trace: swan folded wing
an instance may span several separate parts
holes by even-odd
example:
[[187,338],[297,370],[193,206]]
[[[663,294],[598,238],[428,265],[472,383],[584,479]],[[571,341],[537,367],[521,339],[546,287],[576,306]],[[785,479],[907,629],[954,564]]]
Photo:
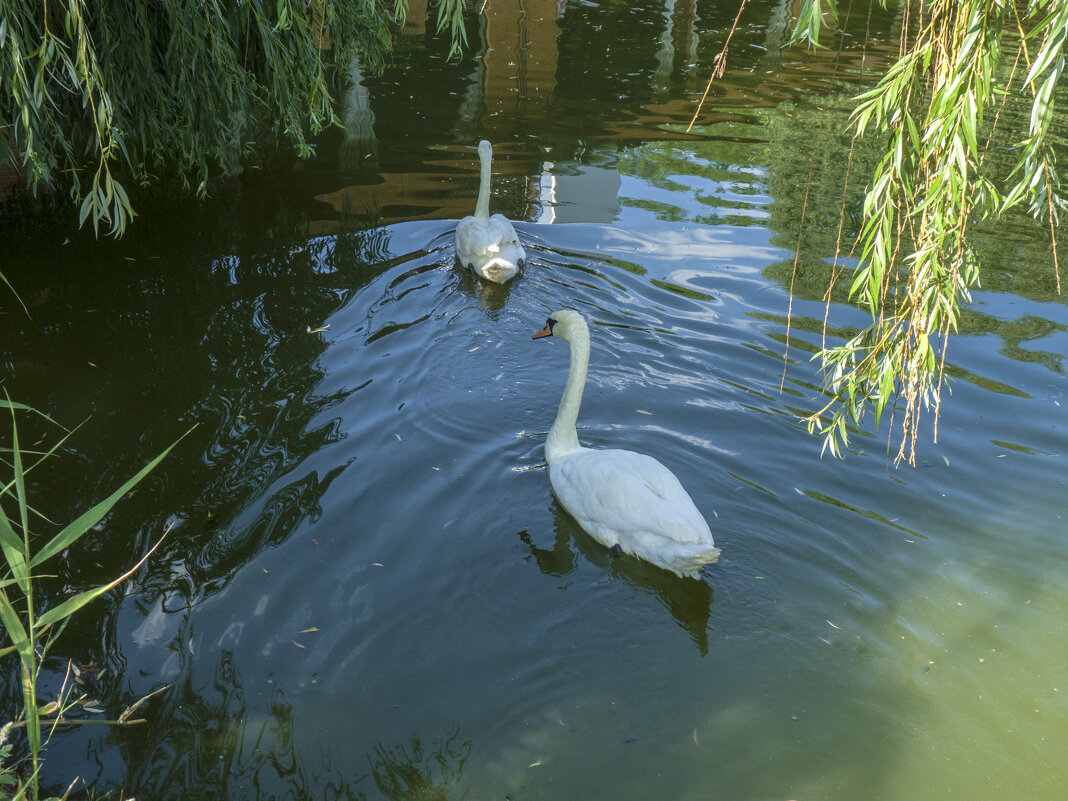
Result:
[[495,240],[502,248],[506,245],[519,245],[518,235],[512,223],[503,214],[494,214],[489,218],[488,223],[491,226]]
[[487,245],[495,244],[489,240],[488,222],[469,215],[458,223],[456,230],[456,251],[461,261],[466,267],[468,262],[476,258],[485,258]]
[[582,449],[555,460],[550,467],[550,482],[559,501],[586,531],[608,547],[618,544],[625,551],[641,555],[648,550],[652,542],[662,542],[657,547],[666,547],[673,543],[688,545],[711,546],[712,537],[707,523],[674,474],[658,461],[646,455],[624,450]]

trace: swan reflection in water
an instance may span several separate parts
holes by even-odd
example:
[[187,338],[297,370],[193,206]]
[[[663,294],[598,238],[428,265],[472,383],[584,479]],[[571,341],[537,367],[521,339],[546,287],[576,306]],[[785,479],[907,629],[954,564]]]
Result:
[[671,615],[675,621],[688,635],[702,656],[707,656],[709,624],[714,591],[705,579],[684,578],[656,566],[628,556],[614,556],[582,530],[554,498],[551,507],[554,522],[555,538],[551,547],[545,548],[537,546],[527,531],[519,531],[518,536],[529,549],[533,560],[544,574],[558,579],[572,572],[578,566],[579,554],[599,569],[609,571],[614,578],[621,579],[630,586],[655,598]]

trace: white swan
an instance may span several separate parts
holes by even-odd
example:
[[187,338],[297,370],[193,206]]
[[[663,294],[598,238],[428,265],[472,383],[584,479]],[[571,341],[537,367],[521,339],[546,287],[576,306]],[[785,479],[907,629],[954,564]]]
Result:
[[525,262],[526,254],[519,242],[517,234],[511,222],[501,214],[489,215],[489,204],[492,152],[492,147],[488,141],[482,140],[478,147],[481,168],[479,192],[474,215],[463,218],[456,227],[456,252],[461,265],[489,280],[498,283],[504,283],[514,277]]
[[616,553],[625,552],[681,575],[695,577],[703,565],[717,562],[720,551],[715,545],[709,526],[673,472],[650,456],[619,449],[591,449],[580,446],[575,428],[587,373],[590,346],[589,331],[584,318],[576,311],[564,310],[553,313],[534,338],[556,336],[569,342],[571,350],[569,374],[556,417],[544,445],[551,487],[560,503],[592,537]]

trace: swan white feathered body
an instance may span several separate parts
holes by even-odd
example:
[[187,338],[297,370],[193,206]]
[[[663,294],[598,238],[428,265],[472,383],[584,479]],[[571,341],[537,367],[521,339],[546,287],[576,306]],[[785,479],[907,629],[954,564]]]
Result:
[[683,576],[696,576],[702,566],[717,561],[719,554],[707,523],[674,474],[653,457],[621,449],[589,449],[579,445],[575,426],[585,383],[589,356],[589,330],[580,313],[564,309],[551,315],[544,328],[533,337],[557,336],[569,342],[571,349],[570,371],[556,418],[544,446],[552,489],[560,503],[592,537],[610,549],[616,548]]
[[480,186],[474,215],[463,218],[456,227],[456,247],[457,257],[463,266],[496,283],[504,283],[514,277],[525,262],[525,252],[519,242],[517,234],[511,222],[501,214],[489,215],[489,203],[492,155],[492,147],[488,141],[482,140],[478,147],[480,162]]

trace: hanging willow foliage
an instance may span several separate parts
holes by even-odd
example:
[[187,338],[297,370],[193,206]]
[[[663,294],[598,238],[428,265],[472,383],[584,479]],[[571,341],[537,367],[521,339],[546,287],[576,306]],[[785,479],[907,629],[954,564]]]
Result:
[[[358,53],[365,72],[379,69],[391,46],[390,23],[404,15],[407,0],[152,0],[0,0],[0,164],[19,164],[35,194],[40,187],[67,189],[80,211],[79,220],[121,235],[134,212],[123,184],[130,180],[148,184],[156,172],[176,172],[188,186],[203,194],[211,177],[232,172],[255,151],[255,132],[265,127],[304,158],[313,152],[309,138],[337,121],[328,64],[346,65]],[[463,0],[439,0],[439,28],[449,27],[456,51],[463,40]]]
[[[887,146],[866,192],[859,238],[860,265],[853,271],[850,296],[871,312],[872,324],[844,344],[820,350],[830,402],[806,420],[810,430],[825,434],[825,447],[837,456],[848,442],[848,425],[858,423],[869,408],[875,412],[876,425],[888,404],[893,410],[891,437],[899,421],[900,442],[895,460],[915,463],[915,442],[922,411],[933,406],[935,438],[948,339],[957,326],[960,307],[979,280],[979,266],[968,240],[969,224],[996,217],[1015,205],[1027,204],[1034,216],[1049,221],[1058,294],[1061,285],[1054,233],[1058,212],[1065,204],[1047,134],[1054,111],[1054,89],[1064,68],[1064,46],[1068,33],[1068,0],[925,0],[904,2],[900,58],[871,91],[862,94],[852,120],[857,136],[883,136]],[[1028,131],[1008,132],[1022,146],[1008,187],[1000,190],[984,171],[984,155],[997,122],[998,104],[1022,88],[1033,101]],[[802,0],[793,40],[817,45],[824,13],[836,14],[835,0]]]

